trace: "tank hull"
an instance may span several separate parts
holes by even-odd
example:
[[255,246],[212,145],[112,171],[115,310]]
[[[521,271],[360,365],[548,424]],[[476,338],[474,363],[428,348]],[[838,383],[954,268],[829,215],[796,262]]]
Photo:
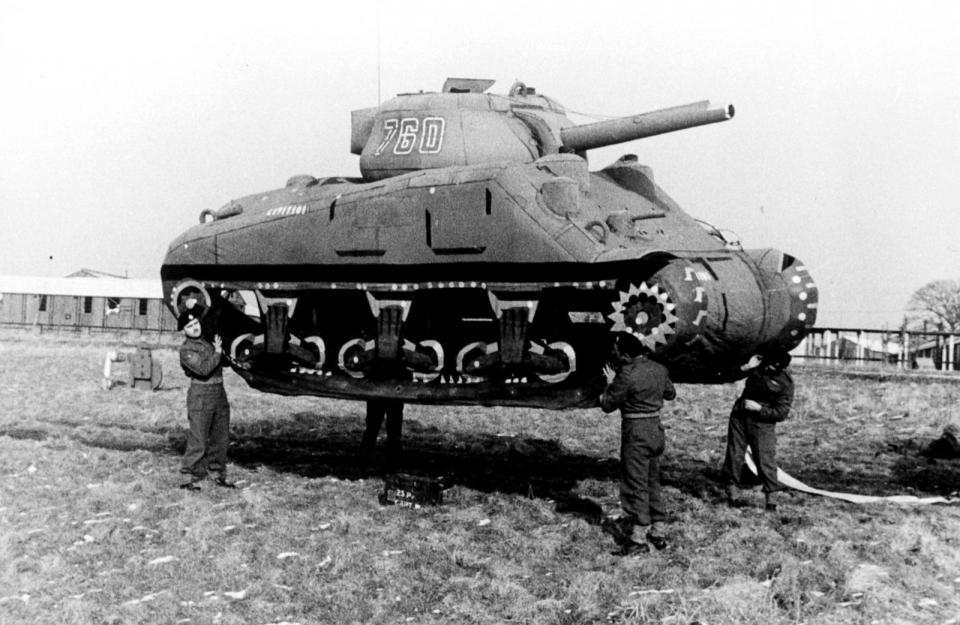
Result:
[[[210,304],[236,370],[252,386],[269,392],[351,398],[389,397],[417,403],[539,406],[556,409],[594,405],[603,388],[602,366],[608,361],[614,332],[632,332],[668,367],[675,382],[720,383],[740,377],[738,365],[757,350],[794,347],[815,320],[817,290],[801,263],[775,250],[745,251],[724,243],[690,218],[653,182],[647,170],[629,161],[589,174],[581,157],[557,155],[531,164],[499,164],[424,171],[375,182],[297,178],[286,188],[233,202],[220,217],[192,228],[171,244],[161,272],[168,304],[177,312],[191,296]],[[229,304],[231,294],[246,294],[247,311]]]

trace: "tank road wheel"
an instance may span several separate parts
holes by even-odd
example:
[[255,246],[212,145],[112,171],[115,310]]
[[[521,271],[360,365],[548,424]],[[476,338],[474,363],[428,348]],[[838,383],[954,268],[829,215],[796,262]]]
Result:
[[568,365],[567,370],[560,373],[550,374],[544,374],[536,373],[537,377],[541,380],[547,383],[554,384],[561,382],[577,370],[576,361],[576,354],[574,349],[570,344],[560,341],[548,344],[548,348],[561,352],[565,355]]
[[232,362],[241,362],[247,360],[255,353],[263,350],[263,335],[254,336],[253,334],[243,334],[234,339],[231,343],[229,351],[229,356]]
[[365,377],[364,372],[356,369],[362,359],[362,355],[366,352],[374,348],[373,341],[367,342],[359,338],[345,342],[340,349],[338,355],[338,365],[340,369],[352,377],[359,379]]
[[672,335],[676,334],[678,318],[674,313],[676,306],[666,291],[662,291],[657,283],[648,286],[645,281],[638,285],[629,283],[625,291],[621,289],[619,293],[619,301],[613,302],[614,312],[607,316],[614,322],[611,332],[626,332],[635,336],[652,352],[656,352],[659,346],[665,346]]
[[[458,353],[456,360],[456,371],[462,374],[473,375],[483,375],[487,363],[489,354],[487,344],[483,342],[474,342],[464,346]],[[496,350],[496,344],[492,345]]]
[[313,345],[317,356],[317,361],[312,367],[317,370],[322,370],[326,361],[326,351],[325,344],[322,338],[318,336],[310,336],[302,340],[302,343],[307,343]]
[[438,341],[431,339],[418,342],[418,346],[431,353],[431,358],[435,365],[432,371],[426,372],[411,370],[414,381],[421,383],[428,383],[439,377],[444,366],[444,351],[442,346]]
[[178,315],[199,303],[209,310],[211,306],[212,301],[209,293],[203,285],[196,280],[188,279],[177,284],[171,292],[171,305]]

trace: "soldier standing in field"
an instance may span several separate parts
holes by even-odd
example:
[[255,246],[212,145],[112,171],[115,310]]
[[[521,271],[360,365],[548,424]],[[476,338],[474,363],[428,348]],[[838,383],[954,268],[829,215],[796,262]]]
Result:
[[385,418],[386,422],[386,452],[392,459],[396,459],[400,452],[402,447],[401,439],[404,405],[402,401],[381,399],[379,400],[368,400],[366,406],[365,430],[363,434],[361,445],[361,453],[364,459],[369,459],[373,454],[380,429]]
[[[404,405],[402,401],[395,399],[378,398],[366,400],[365,429],[361,440],[360,453],[361,461],[366,465],[372,458],[381,427],[386,419],[386,449],[388,461],[392,464],[398,460],[400,454]],[[398,362],[400,340],[399,329],[402,322],[402,313],[400,307],[387,307],[378,317],[378,349],[383,348],[390,357],[384,362],[376,363],[368,373],[368,379],[378,381],[409,378],[409,373]]]
[[226,475],[226,461],[229,430],[230,408],[223,384],[222,369],[222,338],[215,334],[211,342],[204,337],[201,321],[206,311],[202,306],[196,305],[180,314],[177,325],[184,332],[185,340],[180,349],[180,363],[190,382],[187,394],[187,409],[189,424],[186,449],[182,460],[181,471],[185,478],[179,487],[193,491],[200,491],[199,483],[210,471],[216,475],[215,484],[222,487],[235,488],[234,484],[228,481]]
[[739,499],[745,454],[748,444],[752,452],[765,497],[765,508],[769,511],[776,511],[775,493],[782,488],[777,479],[776,444],[775,424],[788,418],[794,395],[794,382],[786,369],[792,358],[786,351],[775,351],[762,355],[754,355],[741,369],[748,372],[743,392],[735,403],[729,419],[726,453],[722,473],[725,481],[728,504],[735,506],[742,505]]
[[668,546],[660,526],[667,518],[661,495],[659,458],[665,449],[665,437],[659,414],[665,400],[672,400],[677,396],[665,366],[648,358],[647,350],[637,337],[627,333],[619,333],[614,341],[614,356],[619,366],[618,372],[608,365],[603,368],[608,384],[600,399],[601,409],[608,414],[619,408],[621,412],[620,497],[624,515],[617,519],[606,518],[603,523],[604,530],[614,535],[621,545],[618,555],[632,555],[650,552],[650,543],[659,550]]

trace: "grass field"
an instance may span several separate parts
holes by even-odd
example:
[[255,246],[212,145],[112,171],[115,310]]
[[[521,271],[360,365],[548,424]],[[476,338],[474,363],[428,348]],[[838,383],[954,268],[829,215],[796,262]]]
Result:
[[[227,387],[233,410],[229,469],[242,488],[233,492],[205,484],[202,493],[179,491],[177,470],[185,439],[185,380],[172,349],[157,350],[166,378],[159,392],[99,387],[107,342],[6,337],[0,344],[0,623],[114,624],[515,623],[960,623],[960,506],[901,507],[889,503],[861,506],[800,494],[786,496],[777,514],[761,512],[759,492],[752,508],[725,507],[717,480],[728,410],[739,388],[681,385],[665,416],[669,446],[663,461],[665,494],[672,517],[669,549],[639,558],[619,559],[597,524],[597,510],[616,511],[619,421],[596,410],[555,412],[526,409],[407,406],[404,453],[395,470],[445,478],[443,505],[413,509],[378,504],[387,468],[380,457],[365,469],[356,456],[365,407],[362,403],[258,394],[228,372]],[[960,427],[960,383],[858,380],[795,368],[798,393],[793,419],[778,427],[780,467],[814,487],[868,494],[948,495],[960,489],[960,460],[930,460],[920,452],[947,427]]]

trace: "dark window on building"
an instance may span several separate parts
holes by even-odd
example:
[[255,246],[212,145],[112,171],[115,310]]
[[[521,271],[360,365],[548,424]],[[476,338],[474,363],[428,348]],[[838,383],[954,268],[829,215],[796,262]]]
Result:
[[145,316],[148,312],[148,305],[149,299],[139,299],[138,310],[138,314],[141,316]]
[[83,304],[83,310],[84,314],[91,314],[93,305],[93,297],[85,296]]
[[41,295],[40,297],[38,310],[41,312],[45,312],[47,309],[47,296],[45,295]]

